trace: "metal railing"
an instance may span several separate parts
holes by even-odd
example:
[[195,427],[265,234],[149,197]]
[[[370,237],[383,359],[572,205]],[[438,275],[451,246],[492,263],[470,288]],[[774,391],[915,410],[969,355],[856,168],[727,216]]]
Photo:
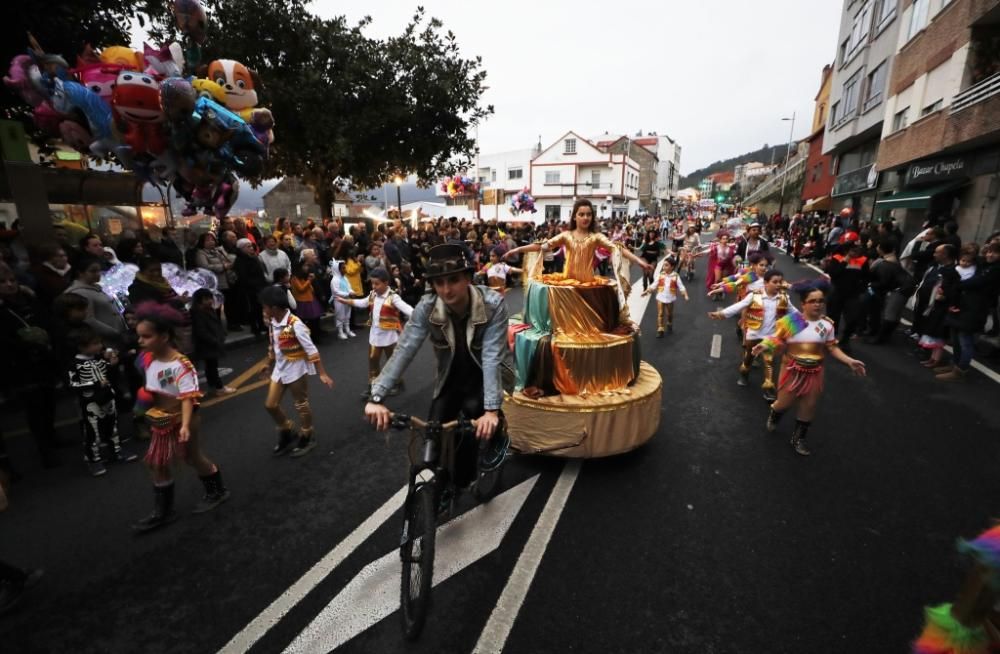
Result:
[[783,176],[787,176],[787,181],[794,180],[799,173],[800,175],[806,164],[806,157],[800,157],[795,160],[790,162],[786,171],[778,170],[750,193],[744,200],[745,205],[752,204],[766,197],[780,188]]
[[951,114],[954,114],[1000,93],[1000,72],[993,75],[966,89],[955,96],[952,102],[951,109]]

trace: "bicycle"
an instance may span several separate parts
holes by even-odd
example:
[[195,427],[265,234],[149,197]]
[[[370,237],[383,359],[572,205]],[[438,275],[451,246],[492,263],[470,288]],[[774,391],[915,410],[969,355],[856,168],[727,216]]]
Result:
[[[454,453],[445,437],[461,436],[474,438],[475,421],[463,418],[445,423],[434,421],[426,422],[415,417],[393,413],[389,427],[396,430],[410,429],[411,436],[408,490],[403,509],[403,527],[400,541],[401,573],[401,612],[404,638],[414,641],[420,634],[425,623],[431,596],[436,534],[439,516],[451,514],[462,490],[454,484],[453,461],[442,461],[442,454]],[[477,458],[477,478],[472,487],[472,495],[480,503],[488,502],[495,496],[499,488],[509,445],[505,422],[502,418],[497,436],[506,440],[506,444],[484,464],[482,451],[491,441],[480,441],[480,454]]]

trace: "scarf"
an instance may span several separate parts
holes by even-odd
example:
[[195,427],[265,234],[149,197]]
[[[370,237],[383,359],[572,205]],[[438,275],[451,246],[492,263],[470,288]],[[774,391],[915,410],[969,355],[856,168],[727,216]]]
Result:
[[51,270],[57,274],[61,277],[65,276],[73,269],[68,263],[63,269],[57,268],[47,261],[42,263],[42,265]]

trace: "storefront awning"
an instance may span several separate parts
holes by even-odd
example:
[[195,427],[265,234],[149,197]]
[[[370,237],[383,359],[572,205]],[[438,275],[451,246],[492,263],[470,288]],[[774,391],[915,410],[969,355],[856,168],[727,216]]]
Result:
[[876,207],[882,209],[894,209],[899,208],[914,209],[927,208],[932,198],[937,195],[953,190],[966,184],[968,180],[960,180],[946,183],[915,190],[904,191],[876,200]]
[[832,205],[832,199],[828,196],[821,196],[821,197],[813,199],[808,202],[804,205],[802,210],[806,212],[811,211],[822,211],[829,210]]

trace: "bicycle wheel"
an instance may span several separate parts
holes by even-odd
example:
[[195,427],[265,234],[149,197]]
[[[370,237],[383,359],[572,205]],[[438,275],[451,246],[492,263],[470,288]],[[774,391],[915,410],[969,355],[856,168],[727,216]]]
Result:
[[436,483],[432,480],[418,484],[409,498],[405,507],[403,537],[401,547],[401,611],[404,635],[407,640],[414,640],[420,635],[425,622],[431,595],[436,531]]
[[472,493],[477,502],[486,503],[490,501],[497,493],[501,485],[502,476],[505,465],[501,464],[492,470],[480,470],[475,484],[472,489]]
[[477,479],[472,488],[473,497],[480,503],[489,502],[499,491],[508,450],[510,443],[506,431],[493,438],[503,438],[503,446],[492,452],[485,462],[482,449],[477,463]]

